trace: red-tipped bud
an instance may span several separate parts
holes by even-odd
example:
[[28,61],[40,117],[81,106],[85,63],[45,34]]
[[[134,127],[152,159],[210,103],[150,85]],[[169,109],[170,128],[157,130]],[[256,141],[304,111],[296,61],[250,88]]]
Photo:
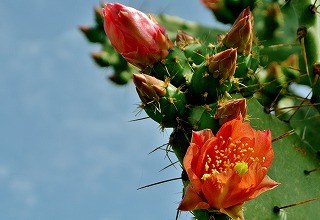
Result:
[[154,101],[159,101],[160,97],[163,97],[166,93],[166,89],[165,91],[166,83],[154,77],[144,74],[133,74],[133,81],[136,87],[137,92],[140,98],[143,103],[147,104]]
[[130,7],[127,7],[117,3],[107,3],[104,8],[103,12],[104,16],[104,29],[113,47],[130,63],[142,69],[152,65],[167,56],[169,52],[173,47],[173,43],[169,39],[165,32],[165,29],[156,22],[155,19],[150,16],[149,17],[140,11]]
[[219,119],[219,124],[221,125],[227,122],[237,118],[241,115],[241,118],[245,118],[247,110],[246,98],[240,98],[240,99],[236,99],[230,100],[224,103],[223,104],[222,106],[217,109],[214,117],[217,119]]
[[226,50],[211,56],[207,61],[207,64],[209,72],[216,78],[220,78],[222,82],[227,79],[231,79],[231,78],[234,74],[236,69],[237,51],[237,50],[232,48],[227,50]]
[[176,41],[176,45],[179,47],[184,47],[190,44],[196,43],[198,42],[197,39],[189,35],[183,31],[179,30],[177,32]]
[[250,54],[254,33],[254,25],[253,16],[249,8],[246,8],[246,9],[242,11],[234,23],[231,29],[230,30],[222,40],[222,43],[226,46],[230,48],[237,48],[238,53],[242,53],[242,54],[246,55]]

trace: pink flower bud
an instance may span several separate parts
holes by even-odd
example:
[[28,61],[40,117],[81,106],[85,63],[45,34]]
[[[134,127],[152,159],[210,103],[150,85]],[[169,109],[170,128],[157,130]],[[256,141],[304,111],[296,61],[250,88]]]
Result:
[[222,43],[226,46],[230,48],[237,48],[238,53],[243,53],[243,55],[249,55],[252,47],[252,44],[254,32],[254,27],[253,16],[249,8],[246,8],[246,9],[242,11],[234,23],[231,29],[230,30],[222,40]]
[[103,12],[104,16],[104,29],[113,47],[130,63],[142,69],[152,65],[167,56],[169,52],[169,50],[173,48],[173,44],[169,39],[165,32],[165,29],[156,22],[155,19],[150,16],[149,17],[140,11],[133,8],[124,6],[118,3],[107,3],[104,8]]
[[234,74],[236,69],[237,51],[237,50],[232,48],[230,49],[229,49],[213,55],[207,60],[207,64],[209,72],[216,78],[220,78],[222,83],[225,79],[230,79]]
[[144,74],[133,74],[133,81],[136,87],[137,92],[140,98],[143,103],[147,104],[154,101],[159,101],[160,97],[163,97],[166,93],[166,89],[165,91],[166,83],[154,77]]

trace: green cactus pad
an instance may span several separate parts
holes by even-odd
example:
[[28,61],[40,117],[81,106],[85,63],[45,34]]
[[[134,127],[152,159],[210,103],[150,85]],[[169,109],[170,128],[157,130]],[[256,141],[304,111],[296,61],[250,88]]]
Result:
[[215,110],[216,112],[217,104],[215,103],[213,104],[200,106],[196,106],[190,109],[190,113],[188,119],[193,130],[201,130],[209,128],[215,133],[217,132],[220,126],[218,120],[214,118]]
[[150,118],[159,123],[163,127],[176,127],[179,123],[179,119],[183,118],[187,111],[186,107],[187,101],[185,94],[169,83],[166,89],[166,95],[159,99],[161,100],[148,103],[143,105],[142,107]]
[[208,69],[205,62],[196,67],[194,70],[194,73],[192,77],[190,85],[189,84],[188,96],[190,96],[190,102],[198,104],[212,103],[216,101],[227,92],[229,91],[232,85],[231,81],[226,80],[221,83],[220,82],[219,78],[214,78],[208,71]]
[[159,62],[154,65],[150,70],[144,71],[145,73],[149,72],[150,75],[155,77],[161,80],[166,80],[166,78],[170,79],[170,83],[175,86],[178,87],[184,84],[189,81],[190,81],[192,75],[192,71],[187,59],[184,54],[178,47],[174,47],[174,49],[170,51],[168,56],[166,58]]

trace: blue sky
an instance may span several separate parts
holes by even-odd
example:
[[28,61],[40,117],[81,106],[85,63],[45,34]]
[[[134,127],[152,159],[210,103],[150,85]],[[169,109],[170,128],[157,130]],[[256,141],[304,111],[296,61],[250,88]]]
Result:
[[[136,104],[140,103],[132,84],[120,88],[105,79],[110,73],[105,69],[98,68],[89,57],[90,52],[100,50],[97,45],[89,44],[78,30],[78,25],[93,25],[93,9],[101,1],[62,1],[32,0],[27,2],[19,1],[0,1],[0,103],[0,219],[13,220],[115,220],[134,219],[147,220],[174,219],[177,206],[181,198],[182,182],[176,181],[137,191],[138,187],[151,183],[180,176],[181,169],[171,168],[158,172],[170,163],[162,150],[148,156],[151,150],[167,142],[170,131],[161,133],[157,124],[150,120],[135,122],[127,122],[145,115],[136,116]],[[120,1],[119,2],[153,13],[164,12],[209,25],[214,25],[214,17],[196,0],[173,1],[169,0]],[[180,219],[190,219],[192,215],[182,214]]]

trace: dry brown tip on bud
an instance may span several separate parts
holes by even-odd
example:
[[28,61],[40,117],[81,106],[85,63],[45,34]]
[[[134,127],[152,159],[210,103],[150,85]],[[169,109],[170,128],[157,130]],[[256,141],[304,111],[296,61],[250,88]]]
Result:
[[83,32],[84,33],[88,32],[91,28],[89,26],[83,25],[81,26],[79,26],[79,30]]

